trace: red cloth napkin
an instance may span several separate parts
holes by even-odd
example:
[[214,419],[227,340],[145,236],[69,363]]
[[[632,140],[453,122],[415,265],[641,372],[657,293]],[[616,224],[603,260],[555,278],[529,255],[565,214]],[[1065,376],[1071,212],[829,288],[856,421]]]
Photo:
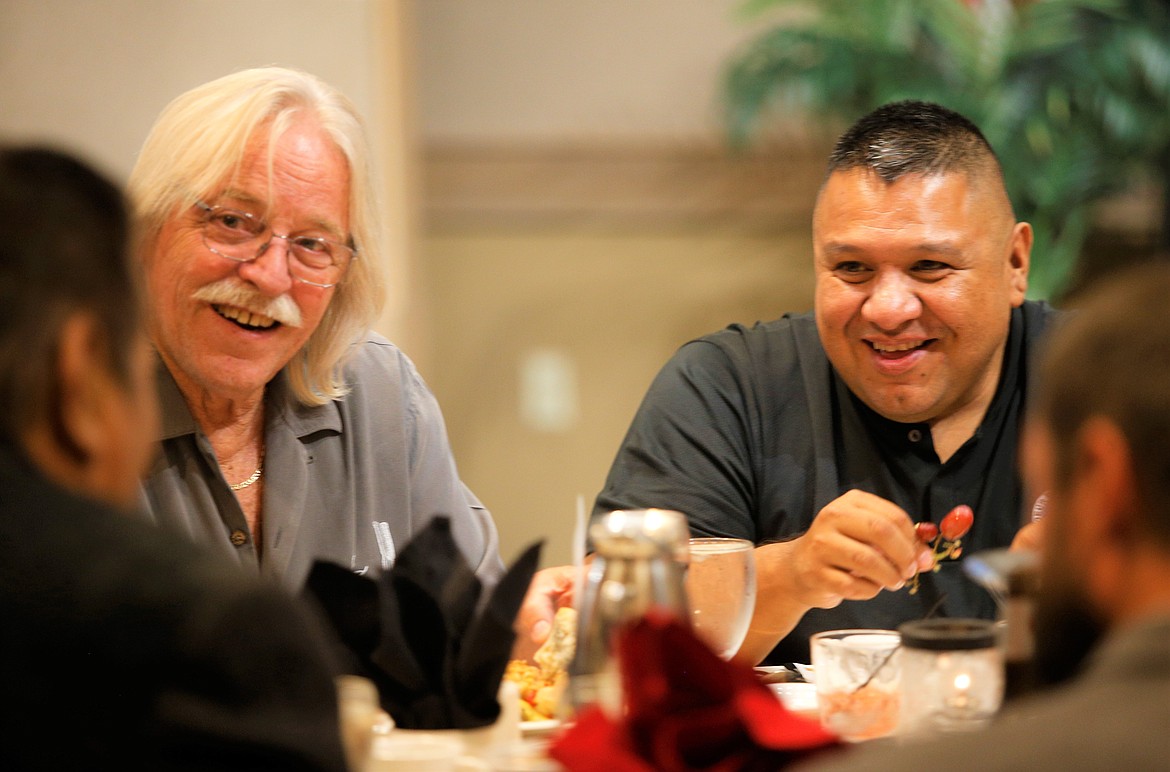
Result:
[[571,772],[653,772],[775,770],[839,742],[817,722],[789,712],[747,665],[722,660],[700,641],[684,621],[660,615],[651,615],[629,627],[619,638],[618,650],[626,708],[625,715],[616,720],[595,707],[585,710],[551,747],[549,754]]

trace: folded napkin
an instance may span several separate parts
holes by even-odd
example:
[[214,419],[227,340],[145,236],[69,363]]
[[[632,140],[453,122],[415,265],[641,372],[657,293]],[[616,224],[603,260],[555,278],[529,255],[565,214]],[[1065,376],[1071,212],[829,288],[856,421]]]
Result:
[[454,542],[448,517],[436,517],[400,550],[392,568],[371,579],[329,562],[317,561],[310,572],[305,590],[324,610],[344,645],[352,673],[370,678],[378,687],[381,703],[399,727],[415,729],[467,729],[491,725],[501,713],[497,695],[514,641],[513,622],[538,564],[541,542],[526,549],[481,604],[482,585]]
[[584,711],[550,748],[550,755],[572,772],[680,772],[686,770],[774,770],[838,743],[818,722],[790,713],[758,678],[751,667],[721,659],[699,640],[684,621],[652,614],[627,629],[618,639],[618,653],[626,708],[623,716],[615,718],[594,707]]

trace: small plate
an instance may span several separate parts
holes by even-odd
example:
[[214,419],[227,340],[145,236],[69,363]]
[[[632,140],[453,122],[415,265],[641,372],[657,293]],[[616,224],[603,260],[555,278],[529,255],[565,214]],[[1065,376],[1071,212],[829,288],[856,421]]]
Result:
[[810,683],[815,683],[815,671],[812,665],[796,663],[790,666],[778,665],[759,665],[753,668],[755,672],[765,684],[773,684],[804,681]]
[[527,721],[521,721],[519,725],[522,738],[542,737],[550,734],[561,726],[561,721],[556,719],[547,719],[549,720]]
[[776,683],[767,685],[769,689],[780,699],[787,709],[794,713],[816,717],[818,706],[816,688],[814,684],[804,683]]

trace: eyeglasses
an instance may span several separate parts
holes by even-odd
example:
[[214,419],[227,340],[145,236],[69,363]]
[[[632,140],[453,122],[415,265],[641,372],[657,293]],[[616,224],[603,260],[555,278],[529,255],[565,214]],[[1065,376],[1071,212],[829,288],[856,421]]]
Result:
[[322,288],[332,287],[342,282],[350,261],[357,258],[357,249],[353,246],[337,242],[309,232],[292,235],[281,235],[273,232],[267,222],[249,213],[196,201],[195,205],[205,217],[202,233],[203,242],[208,250],[222,257],[238,262],[252,262],[265,253],[275,238],[287,241],[290,253],[289,272],[292,277],[303,283]]

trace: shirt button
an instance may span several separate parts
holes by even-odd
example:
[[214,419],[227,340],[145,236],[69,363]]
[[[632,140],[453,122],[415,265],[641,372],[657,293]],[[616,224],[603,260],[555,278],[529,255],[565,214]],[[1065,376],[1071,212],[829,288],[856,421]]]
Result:
[[918,429],[911,429],[908,434],[908,438],[910,442],[917,443],[921,441],[922,437],[922,432]]
[[246,532],[240,529],[234,529],[230,535],[230,540],[233,545],[238,546],[244,545],[248,540],[248,536]]

